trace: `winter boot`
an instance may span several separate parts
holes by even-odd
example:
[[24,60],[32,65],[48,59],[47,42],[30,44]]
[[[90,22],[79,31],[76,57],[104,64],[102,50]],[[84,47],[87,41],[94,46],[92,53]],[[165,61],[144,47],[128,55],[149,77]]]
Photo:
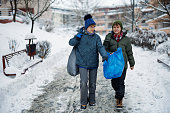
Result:
[[116,99],[116,106],[119,110],[120,109],[123,107],[122,99],[120,100],[121,99]]
[[95,103],[89,103],[89,106],[95,106]]
[[82,109],[86,109],[87,106],[85,105],[81,105],[80,109],[81,108]]

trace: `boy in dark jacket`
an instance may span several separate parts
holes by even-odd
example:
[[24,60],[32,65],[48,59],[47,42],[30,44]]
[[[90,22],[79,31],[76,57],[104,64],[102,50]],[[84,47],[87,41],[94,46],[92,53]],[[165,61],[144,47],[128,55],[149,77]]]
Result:
[[126,74],[127,66],[127,61],[129,61],[131,71],[132,69],[133,71],[135,63],[133,55],[131,43],[128,37],[124,36],[127,34],[125,33],[123,33],[122,28],[123,30],[123,26],[121,21],[118,20],[114,22],[112,26],[112,32],[106,35],[105,39],[103,44],[107,52],[110,52],[108,53],[113,54],[113,52],[117,51],[117,48],[122,48],[123,55],[125,63],[124,69],[122,74],[121,77],[112,79],[111,82],[112,86],[115,91],[116,104],[117,108],[122,108],[123,106],[122,102],[124,95],[125,91],[125,87],[124,82]]
[[[70,39],[69,44],[72,46],[76,46],[76,63],[79,68],[80,76],[80,97],[81,109],[85,109],[89,101],[89,104],[91,106],[95,106],[95,94],[96,86],[97,70],[99,62],[99,52],[103,59],[103,60],[107,60],[108,57],[100,38],[95,32],[95,26],[96,24],[92,18],[93,17],[89,14],[88,14],[84,16],[85,23],[85,27],[80,29],[80,31],[73,37],[75,38]],[[89,89],[87,84],[89,80]],[[88,90],[89,90],[89,94],[88,95]]]

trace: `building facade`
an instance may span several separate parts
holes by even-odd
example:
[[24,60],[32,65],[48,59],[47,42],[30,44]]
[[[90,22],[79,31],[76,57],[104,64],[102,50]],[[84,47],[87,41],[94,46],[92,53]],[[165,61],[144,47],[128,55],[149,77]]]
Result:
[[[145,8],[141,10],[142,16],[143,21],[142,22],[139,26],[139,28],[143,29],[152,30],[160,30],[166,32],[170,37],[170,17],[169,15],[158,10],[152,7],[148,6],[145,7]],[[161,5],[157,0],[152,0],[148,1],[148,4],[150,4],[159,9],[164,10]],[[169,0],[160,0],[160,2],[164,2],[163,6],[164,4],[164,6],[168,6],[168,3],[170,6],[170,4]]]
[[[130,7],[128,6],[121,6],[119,7],[104,7],[96,9],[93,14],[93,17],[96,23],[96,33],[97,31],[100,35],[104,35],[110,32],[111,32],[112,28],[112,25],[115,20],[120,20],[124,23],[126,19],[125,18],[125,13],[128,13],[126,12],[125,12],[125,8]],[[125,24],[124,27],[124,28],[129,29],[128,26],[127,28]]]

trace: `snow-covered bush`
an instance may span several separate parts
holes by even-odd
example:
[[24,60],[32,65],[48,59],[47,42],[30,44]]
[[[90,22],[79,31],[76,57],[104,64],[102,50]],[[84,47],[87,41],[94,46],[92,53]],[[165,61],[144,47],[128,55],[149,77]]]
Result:
[[155,32],[150,30],[150,31],[143,30],[139,30],[137,31],[136,31],[132,33],[128,33],[127,35],[131,40],[132,44],[136,45],[134,46],[139,46],[143,48],[147,48],[151,50],[156,50],[156,47],[160,44],[168,40],[168,37],[166,33],[162,31],[159,31]]
[[55,23],[49,20],[40,19],[37,21],[39,25],[40,30],[41,29],[45,29],[45,31],[50,32],[55,28],[54,24]]
[[55,28],[54,23],[54,22],[47,20],[46,19],[44,26],[46,31],[49,32],[50,32]]
[[25,17],[24,19],[23,17],[23,22],[27,24],[29,24],[31,20],[27,17]]
[[156,50],[158,52],[161,54],[165,54],[163,53],[170,55],[170,40],[168,41],[167,41],[159,45],[158,46]]
[[51,43],[47,41],[38,41],[36,44],[36,50],[38,57],[43,58],[41,59],[46,58],[48,58],[46,57],[50,54],[51,50]]
[[38,19],[37,22],[40,29],[43,29],[44,25],[44,20],[40,19]]
[[13,39],[8,41],[9,47],[9,49],[13,52],[15,52],[19,46],[19,43],[15,40]]

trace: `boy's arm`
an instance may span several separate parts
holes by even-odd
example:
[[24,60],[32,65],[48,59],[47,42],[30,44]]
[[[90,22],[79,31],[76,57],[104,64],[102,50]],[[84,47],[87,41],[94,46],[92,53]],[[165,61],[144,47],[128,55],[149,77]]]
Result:
[[128,39],[126,50],[126,52],[130,66],[131,67],[133,67],[135,64],[134,56],[133,55],[132,46],[130,40]]
[[100,37],[98,37],[97,42],[97,48],[99,52],[103,59],[107,59],[108,57],[107,53],[103,45],[102,44]]
[[73,46],[77,46],[75,45],[79,44],[81,38],[77,37],[78,34],[74,36],[75,37],[69,40],[69,45]]

